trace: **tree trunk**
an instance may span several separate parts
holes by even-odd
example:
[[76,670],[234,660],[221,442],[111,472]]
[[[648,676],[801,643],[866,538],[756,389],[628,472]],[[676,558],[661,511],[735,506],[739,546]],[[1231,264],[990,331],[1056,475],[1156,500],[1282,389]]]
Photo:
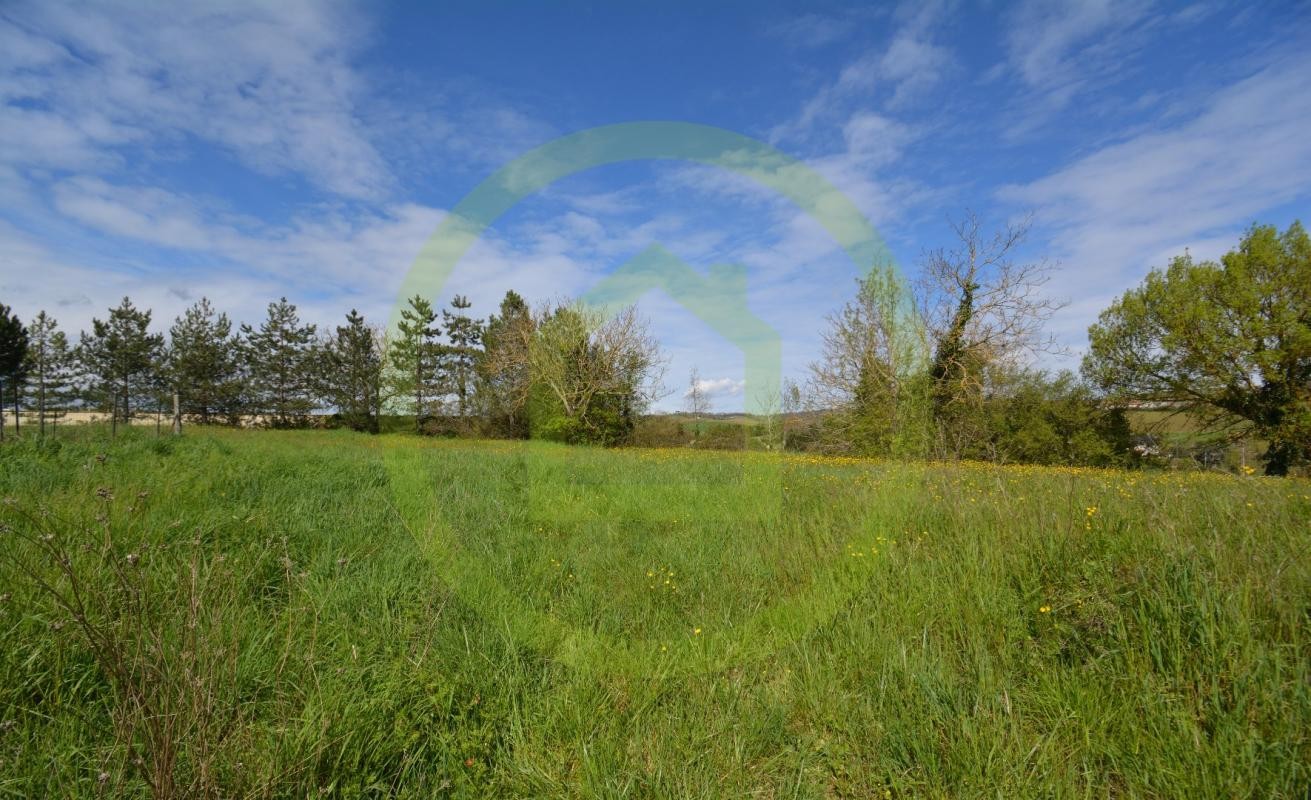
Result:
[[417,364],[415,376],[416,380],[415,386],[416,392],[415,426],[416,433],[422,433],[421,420],[423,413],[422,367],[421,356],[415,359]]
[[1286,441],[1277,439],[1270,442],[1264,457],[1266,463],[1264,473],[1268,476],[1286,476],[1295,457],[1293,445]]
[[16,436],[21,435],[20,426],[19,386],[18,381],[13,381],[13,396],[15,420],[15,432]]
[[182,426],[179,392],[175,389],[173,393],[173,409],[172,434],[176,436],[181,434]]
[[0,381],[0,441],[4,441],[4,426],[5,428],[4,413],[3,394],[4,386],[3,381]]

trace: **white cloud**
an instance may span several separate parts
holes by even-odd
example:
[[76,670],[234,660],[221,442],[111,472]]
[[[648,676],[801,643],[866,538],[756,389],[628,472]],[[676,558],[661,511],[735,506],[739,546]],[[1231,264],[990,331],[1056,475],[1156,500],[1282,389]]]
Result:
[[1134,26],[1142,22],[1150,10],[1150,3],[1143,0],[1076,0],[1072,2],[1054,2],[1050,0],[1027,0],[1013,8],[1006,44],[1009,63],[1024,83],[1048,94],[1057,106],[1067,103],[1094,75],[1122,59],[1124,50],[1135,41],[1127,34]]
[[191,208],[188,201],[172,193],[152,188],[127,188],[113,186],[98,178],[82,177],[63,181],[53,187],[54,206],[66,216],[104,233],[170,247],[200,250],[215,247],[218,239],[237,235],[234,231],[214,230],[207,226]]
[[817,48],[832,44],[846,37],[852,32],[853,26],[849,19],[811,13],[807,13],[769,26],[766,31],[768,35],[781,41],[789,47],[798,48]]
[[867,111],[879,97],[890,108],[899,108],[921,98],[940,83],[952,67],[953,61],[950,51],[933,40],[949,10],[945,2],[927,2],[918,4],[906,3],[899,7],[894,16],[899,25],[884,45],[870,49],[844,66],[835,79],[823,86],[805,102],[797,115],[771,130],[771,140],[775,142],[804,141],[836,124],[840,126],[856,111]]
[[950,53],[946,48],[930,41],[926,25],[904,28],[896,35],[878,62],[879,74],[894,86],[893,92],[888,101],[889,106],[895,108],[905,105],[924,94],[935,86],[944,78],[952,63]]
[[[745,386],[745,380],[726,377],[710,379],[701,379],[696,382],[695,387],[707,398],[718,398],[739,396],[743,393]],[[693,390],[690,385],[683,394],[684,399],[691,396]]]
[[[799,149],[813,154],[805,160],[853,202],[874,226],[880,227],[898,218],[906,209],[929,196],[924,187],[912,179],[896,176],[906,149],[924,134],[924,130],[891,114],[923,98],[940,83],[953,66],[951,52],[934,41],[950,15],[948,2],[903,3],[891,14],[896,27],[882,47],[871,49],[842,68],[838,75],[807,100],[795,116],[771,129],[770,140],[784,149]],[[785,252],[784,258],[766,257],[769,262],[796,258],[803,248],[818,258],[817,239],[791,208],[776,211],[776,227],[802,235],[776,248]],[[823,249],[833,249],[830,241]]]
[[68,217],[100,233],[157,246],[183,250],[253,268],[297,286],[346,285],[394,275],[408,265],[442,217],[442,211],[415,204],[390,204],[370,211],[336,212],[326,209],[311,209],[284,226],[271,225],[222,212],[215,201],[210,204],[155,188],[116,185],[97,178],[72,178],[53,186],[55,207]]
[[[1005,59],[983,74],[981,83],[1012,75],[1020,87],[1005,108],[1002,135],[1008,140],[1024,139],[1048,124],[1072,125],[1066,114],[1085,112],[1097,116],[1120,110],[1139,111],[1166,101],[1177,88],[1169,85],[1160,74],[1144,76],[1148,55],[1198,36],[1202,24],[1218,11],[1214,4],[1199,3],[1176,13],[1153,0],[1025,0],[1012,6],[1005,18]],[[1157,89],[1136,92],[1129,98],[1116,94],[1111,87],[1145,79],[1154,82]],[[1193,78],[1216,74],[1212,63],[1199,63]],[[1227,24],[1236,25],[1241,13],[1228,15]]]
[[1147,132],[1097,151],[1040,180],[1001,189],[1001,198],[1036,209],[1065,267],[1059,283],[1078,300],[1056,322],[1071,344],[1082,344],[1085,327],[1115,294],[1136,283],[1150,266],[1161,266],[1168,255],[1180,253],[1187,246],[1199,246],[1203,253],[1215,252],[1218,240],[1236,241],[1239,230],[1262,213],[1305,196],[1311,179],[1311,97],[1303,89],[1311,64],[1304,56],[1278,62],[1216,93],[1208,106],[1191,119],[1169,127]]
[[163,151],[192,136],[226,151],[255,170],[272,175],[295,172],[321,188],[350,197],[379,197],[394,180],[355,113],[364,88],[347,62],[360,41],[363,21],[340,6],[307,2],[253,3],[206,3],[169,6],[125,2],[78,6],[38,3],[12,5],[0,27],[0,41],[8,45],[0,79],[0,100],[5,101],[0,157],[14,163],[81,169],[116,158],[115,147],[126,144],[149,144]]
[[[131,296],[138,307],[153,310],[153,328],[163,330],[190,303],[202,296],[208,296],[222,309],[240,319],[258,319],[267,300],[278,296],[283,291],[277,282],[255,277],[201,271],[188,274],[105,268],[99,264],[74,263],[74,259],[51,251],[48,247],[7,223],[0,221],[0,261],[6,268],[0,275],[0,293],[25,320],[45,309],[75,341],[78,330],[89,330],[92,317],[104,318],[107,308],[124,296]],[[338,314],[334,307],[331,319]]]

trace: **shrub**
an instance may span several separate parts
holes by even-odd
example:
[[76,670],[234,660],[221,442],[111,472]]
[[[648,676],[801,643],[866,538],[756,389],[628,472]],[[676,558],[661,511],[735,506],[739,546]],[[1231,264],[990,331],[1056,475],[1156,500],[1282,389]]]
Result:
[[687,446],[690,442],[690,437],[681,422],[676,418],[665,416],[649,416],[641,419],[636,423],[627,443],[631,446],[653,448],[670,448]]
[[[85,691],[103,695],[114,745],[101,759],[98,789],[115,797],[137,793],[142,784],[153,798],[214,798],[242,785],[241,759],[254,760],[231,733],[247,723],[238,666],[244,646],[240,615],[235,610],[241,599],[237,576],[224,555],[207,552],[200,531],[174,542],[135,528],[133,519],[148,501],[149,492],[139,491],[124,510],[108,487],[96,490],[94,523],[8,502],[0,512],[0,531],[7,537],[2,557],[30,581],[31,615],[48,620],[49,628],[100,676]],[[101,698],[87,698],[93,708]],[[265,677],[278,681],[278,672]]]

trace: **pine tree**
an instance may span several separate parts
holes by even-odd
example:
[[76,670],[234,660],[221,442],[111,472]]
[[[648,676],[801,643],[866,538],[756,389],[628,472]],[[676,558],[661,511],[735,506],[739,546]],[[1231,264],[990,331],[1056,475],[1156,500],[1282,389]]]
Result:
[[10,308],[0,303],[0,441],[4,434],[4,421],[3,408],[5,400],[4,388],[9,388],[13,399],[15,416],[15,433],[19,432],[19,387],[24,383],[26,359],[29,339],[27,331],[16,314],[11,313]]
[[267,416],[269,423],[276,427],[288,427],[302,423],[315,404],[317,379],[316,372],[318,356],[314,325],[301,325],[296,307],[284,298],[268,305],[268,317],[257,330],[242,324],[240,352],[249,372],[249,393],[254,411]]
[[484,348],[478,360],[477,406],[486,417],[494,434],[526,439],[529,433],[525,408],[530,388],[529,353],[535,329],[532,313],[522,297],[512,290],[507,292],[500,305],[499,313],[490,317],[485,327],[483,338]]
[[483,330],[483,321],[469,317],[465,312],[472,305],[466,296],[456,295],[451,302],[454,313],[444,309],[442,313],[448,344],[441,348],[441,358],[442,370],[449,392],[456,396],[456,412],[462,420],[469,410],[475,369],[479,356]]
[[71,382],[71,351],[65,334],[58,329],[57,321],[42,310],[33,320],[29,330],[29,343],[26,360],[27,386],[27,406],[36,408],[40,435],[44,436],[46,431],[46,421],[58,415]]
[[159,361],[164,341],[163,334],[149,334],[151,311],[136,309],[128,297],[124,297],[119,307],[111,309],[108,320],[93,319],[93,333],[89,336],[84,332],[80,338],[79,351],[81,360],[88,374],[97,381],[110,410],[112,431],[116,432],[118,421],[130,422],[134,399],[151,392],[151,382]]
[[170,330],[170,352],[169,369],[172,385],[178,389],[182,413],[197,418],[204,425],[221,416],[235,417],[240,398],[240,388],[237,354],[238,341],[232,336],[232,325],[225,313],[216,313],[207,298],[203,298],[177,319]]
[[52,428],[57,426],[59,420],[66,415],[70,407],[80,401],[82,394],[80,385],[82,376],[76,350],[64,332],[58,330],[51,336],[50,371],[46,380],[46,416],[50,421]]
[[336,407],[343,422],[355,430],[377,433],[381,402],[384,359],[379,332],[367,325],[363,317],[353,308],[348,315],[346,325],[337,327],[327,349],[327,358],[331,380],[325,383],[327,397]]
[[435,324],[437,317],[430,302],[416,294],[409,301],[409,307],[403,310],[398,325],[398,339],[392,344],[389,356],[391,360],[390,379],[393,395],[405,397],[413,403],[416,430],[419,430],[432,402],[440,393],[437,371],[439,327]]

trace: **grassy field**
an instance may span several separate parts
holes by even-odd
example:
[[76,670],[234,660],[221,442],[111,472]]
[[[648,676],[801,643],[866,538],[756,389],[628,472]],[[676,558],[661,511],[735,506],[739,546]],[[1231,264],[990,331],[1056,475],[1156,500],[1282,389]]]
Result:
[[364,797],[1308,797],[1311,778],[1311,482],[1212,475],[864,462],[744,453],[583,449],[534,443],[446,441],[335,432],[193,431],[178,441],[132,430],[112,442],[88,428],[56,443],[9,442],[0,453],[0,797]]

